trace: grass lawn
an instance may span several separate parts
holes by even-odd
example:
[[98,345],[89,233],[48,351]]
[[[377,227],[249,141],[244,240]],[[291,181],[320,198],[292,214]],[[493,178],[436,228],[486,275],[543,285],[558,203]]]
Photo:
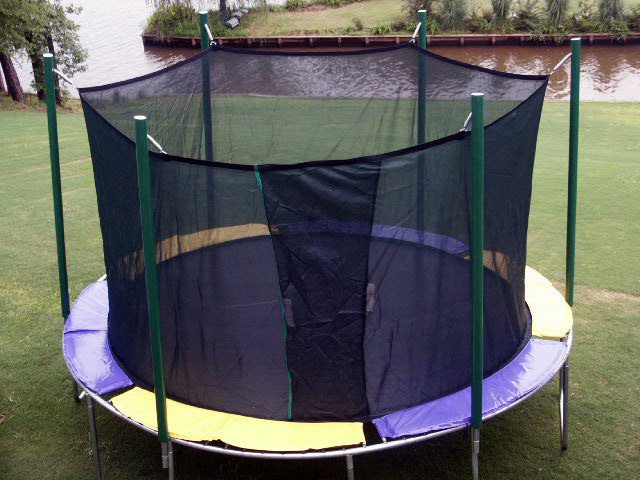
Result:
[[[254,12],[241,22],[241,27],[244,35],[253,36],[272,36],[303,34],[346,35],[369,35],[379,33],[408,33],[404,31],[398,31],[393,25],[405,18],[405,14],[401,11],[402,2],[398,0],[365,0],[338,7],[326,7],[322,5],[314,5],[312,10],[301,10],[266,12]],[[491,11],[491,2],[487,0],[469,0],[468,5],[468,11]],[[570,15],[578,9],[578,0],[569,0],[569,9]],[[640,0],[627,0],[624,5],[628,9],[639,4]],[[355,28],[355,17],[363,23],[360,29]],[[545,3],[540,0],[539,9],[544,12]],[[516,9],[514,4],[512,11]],[[316,3],[310,1],[306,3]]]
[[336,32],[343,32],[346,27],[354,28],[353,18],[358,18],[362,20],[363,28],[361,32],[354,31],[350,34],[366,33],[377,26],[390,24],[402,20],[404,16],[401,10],[401,3],[396,0],[369,0],[361,2],[357,2],[337,8],[325,8],[314,11],[288,11],[268,13],[256,13],[249,16],[250,22],[247,27],[251,36],[273,36],[289,34],[318,33],[330,34]]
[[[640,197],[640,141],[637,132],[640,104],[587,103],[582,106],[583,117],[581,150],[575,342],[572,360],[571,449],[560,453],[556,381],[550,384],[534,397],[486,425],[482,433],[481,474],[487,479],[640,479],[640,410],[636,404],[640,394],[640,322],[640,256],[638,252]],[[77,479],[93,477],[85,408],[72,402],[70,381],[60,350],[62,323],[59,312],[46,118],[41,109],[29,107],[24,111],[9,109],[6,97],[0,97],[0,319],[0,478],[25,480],[46,478]],[[59,126],[71,297],[103,273],[102,248],[92,174],[83,116],[72,112],[60,112]],[[563,277],[568,103],[546,103],[536,165],[529,242],[529,264],[559,283]],[[359,479],[460,479],[470,474],[468,441],[458,433],[435,441],[354,459]],[[345,477],[343,460],[281,462],[244,460],[202,453],[177,446],[175,451],[179,478],[269,479],[284,478],[341,479]],[[159,446],[155,438],[120,421],[99,409],[98,426],[108,479],[167,478],[159,462]]]

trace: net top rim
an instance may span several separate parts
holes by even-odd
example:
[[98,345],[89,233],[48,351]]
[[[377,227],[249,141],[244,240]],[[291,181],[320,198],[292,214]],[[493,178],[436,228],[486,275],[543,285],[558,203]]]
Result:
[[361,56],[410,48],[414,49],[423,55],[448,63],[472,70],[478,71],[501,77],[521,80],[540,81],[549,79],[549,74],[536,75],[505,72],[467,63],[438,54],[422,48],[410,41],[401,44],[384,47],[351,50],[347,51],[327,51],[315,52],[311,51],[295,52],[266,51],[261,49],[251,48],[236,48],[217,45],[212,45],[208,48],[190,57],[155,71],[142,75],[119,81],[101,85],[77,88],[79,94],[97,92],[136,83],[165,73],[196,61],[204,56],[217,51],[241,55],[277,56],[286,57],[329,57],[352,56]]
[[[160,153],[149,150],[149,156],[156,160],[209,167],[236,170],[253,170],[258,169],[264,171],[300,169],[313,167],[347,165],[359,163],[372,163],[426,150],[433,147],[458,140],[462,140],[471,137],[471,131],[461,130],[453,134],[400,149],[374,154],[348,158],[325,160],[314,160],[289,164],[275,164],[271,163],[255,164],[246,163],[238,164],[198,159],[165,153]],[[522,107],[533,97],[546,90],[549,76],[545,76],[545,81],[525,99],[513,108],[484,127],[485,130],[497,124]],[[81,95],[80,97],[83,108],[87,108],[103,120],[109,128],[115,131],[118,136],[135,147],[135,141],[110,122]]]

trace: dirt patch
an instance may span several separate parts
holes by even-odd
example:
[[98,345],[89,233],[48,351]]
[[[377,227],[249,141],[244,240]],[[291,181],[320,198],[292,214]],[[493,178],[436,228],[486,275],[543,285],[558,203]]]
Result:
[[308,12],[314,12],[323,11],[329,8],[327,5],[310,5],[303,7],[289,10],[287,11],[293,13]]
[[583,286],[577,286],[580,295],[586,297],[590,300],[610,303],[623,301],[630,302],[640,307],[640,295],[638,295],[591,287]]

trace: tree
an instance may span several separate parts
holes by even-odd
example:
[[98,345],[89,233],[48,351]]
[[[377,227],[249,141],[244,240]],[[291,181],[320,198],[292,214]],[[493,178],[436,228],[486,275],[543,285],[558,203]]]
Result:
[[[85,70],[86,50],[81,47],[77,32],[79,27],[76,23],[68,18],[67,14],[78,14],[82,10],[70,4],[64,6],[60,0],[49,1],[45,0],[30,0],[38,5],[40,19],[28,25],[24,32],[24,36],[27,41],[26,51],[31,61],[34,77],[34,87],[40,100],[45,100],[44,83],[44,67],[42,54],[47,52],[54,54],[56,67],[69,76]],[[61,103],[60,88],[56,88],[56,102]]]
[[26,46],[26,41],[23,35],[24,27],[29,21],[33,9],[33,5],[23,0],[0,0],[0,63],[4,74],[8,92],[15,101],[24,101],[24,94],[10,56]]
[[[31,60],[35,80],[34,84],[40,99],[44,99],[44,78],[42,54],[48,52],[56,54],[56,66],[69,76],[85,69],[84,62],[86,58],[86,51],[81,47],[77,33],[79,27],[66,15],[80,11],[71,5],[66,6],[62,4],[62,0],[0,0],[0,58],[10,94],[15,100],[23,101],[22,89],[12,64],[11,56],[25,51]],[[62,101],[58,95],[57,101]]]
[[4,73],[7,89],[8,92],[14,101],[24,102],[24,94],[18,77],[10,56],[4,52],[0,52],[0,64]]

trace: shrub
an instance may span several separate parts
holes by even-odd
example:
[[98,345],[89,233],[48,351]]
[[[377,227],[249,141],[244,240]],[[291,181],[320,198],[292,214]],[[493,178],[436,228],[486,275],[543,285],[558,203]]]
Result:
[[493,32],[494,28],[491,22],[492,16],[492,12],[478,8],[474,8],[469,18],[465,22],[465,29],[472,33],[478,33],[485,34]]
[[427,18],[427,34],[430,35],[436,35],[440,33],[441,33],[441,26],[438,19],[437,19],[432,16]]
[[467,16],[467,0],[441,0],[439,11],[437,17],[440,21],[442,28],[446,30],[458,30],[463,28],[465,19]]
[[197,14],[194,9],[187,5],[183,4],[172,4],[158,8],[150,17],[147,25],[146,32],[158,35],[168,35],[189,36],[198,34],[199,27]]
[[640,31],[640,5],[637,5],[631,9],[629,14],[626,19],[629,29],[635,31]]
[[616,22],[619,22],[623,20],[623,15],[624,7],[623,0],[600,0],[598,5],[599,17],[599,21],[606,25],[611,25]]
[[576,32],[590,32],[599,30],[599,23],[597,19],[596,7],[592,0],[579,0],[576,11],[573,15],[571,21],[571,29]]
[[546,0],[546,8],[548,21],[550,25],[556,28],[560,27],[565,21],[567,13],[568,4],[568,0]]
[[363,30],[364,26],[362,21],[360,18],[356,17],[355,16],[352,20],[353,25],[355,30],[358,31],[359,31]]
[[614,21],[605,25],[607,30],[612,36],[614,41],[621,43],[625,42],[630,30],[629,29],[628,24],[624,21]]
[[391,33],[391,26],[386,24],[380,24],[375,26],[374,26],[372,30],[372,34],[377,35],[386,35]]
[[339,7],[352,3],[356,0],[319,0],[318,3],[331,7]]
[[293,10],[302,8],[306,6],[308,4],[303,0],[286,0],[284,7],[287,10]]
[[546,30],[544,23],[542,11],[539,9],[537,0],[523,0],[516,3],[512,21],[513,28],[517,31],[524,32],[541,32]]
[[497,27],[502,28],[506,27],[509,19],[511,6],[511,0],[491,0],[492,7],[493,11],[493,22]]

